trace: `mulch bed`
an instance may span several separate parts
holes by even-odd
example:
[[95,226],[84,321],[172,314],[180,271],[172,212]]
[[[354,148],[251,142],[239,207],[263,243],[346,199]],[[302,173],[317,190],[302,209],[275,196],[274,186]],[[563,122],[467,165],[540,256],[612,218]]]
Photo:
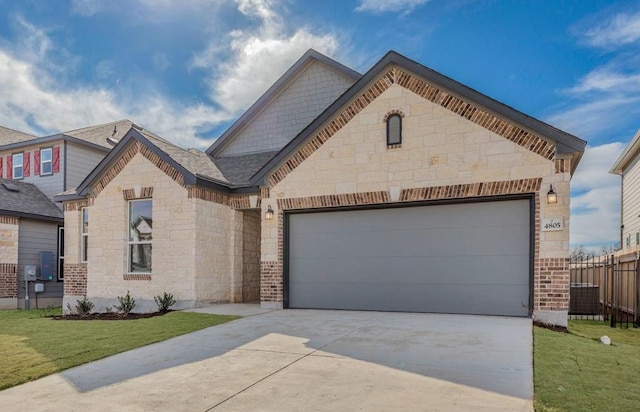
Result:
[[543,328],[556,332],[569,333],[569,330],[565,327],[554,325],[544,323],[536,321],[533,322],[534,326],[535,326]]
[[130,313],[125,316],[121,315],[116,312],[106,313],[93,313],[86,315],[71,314],[61,315],[52,316],[51,318],[55,320],[131,320],[149,318],[157,316],[162,316],[170,311],[165,312],[143,313]]

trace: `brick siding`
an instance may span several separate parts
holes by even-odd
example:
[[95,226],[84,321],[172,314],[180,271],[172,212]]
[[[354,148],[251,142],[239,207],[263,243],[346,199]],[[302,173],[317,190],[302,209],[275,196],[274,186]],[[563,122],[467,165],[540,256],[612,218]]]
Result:
[[153,187],[142,187],[140,190],[140,195],[138,196],[135,195],[135,190],[133,189],[123,189],[122,193],[123,193],[124,200],[144,199],[148,199],[153,197]]
[[18,298],[17,291],[18,275],[17,277],[18,266],[17,264],[9,263],[0,263],[0,298]]
[[536,282],[535,283],[537,291],[534,295],[536,302],[535,309],[546,310],[568,310],[569,306],[570,279],[569,268],[569,258],[542,258],[534,260]]
[[64,282],[64,296],[86,296],[87,292],[87,266],[85,263],[77,264],[69,264],[65,263],[64,268],[65,277]]
[[565,158],[567,159],[555,159],[555,173],[570,173],[571,165],[571,159]]
[[18,225],[19,221],[19,219],[18,217],[8,216],[0,216],[0,224]]

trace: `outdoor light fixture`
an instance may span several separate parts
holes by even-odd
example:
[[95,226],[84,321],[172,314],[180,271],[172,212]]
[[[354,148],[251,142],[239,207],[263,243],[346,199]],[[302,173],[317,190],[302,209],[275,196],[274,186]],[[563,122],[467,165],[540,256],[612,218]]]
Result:
[[267,210],[265,213],[265,219],[268,220],[273,220],[274,214],[274,212],[271,206],[272,205],[268,205]]
[[547,194],[547,203],[550,204],[556,204],[557,202],[557,195],[555,191],[554,192],[553,187],[554,186],[550,185],[550,189]]

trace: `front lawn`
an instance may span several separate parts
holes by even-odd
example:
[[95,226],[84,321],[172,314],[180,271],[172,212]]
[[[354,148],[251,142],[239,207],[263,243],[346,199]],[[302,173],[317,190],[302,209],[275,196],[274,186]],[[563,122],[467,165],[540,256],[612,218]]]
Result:
[[[569,321],[569,333],[560,333],[537,327],[534,328],[534,373],[535,407],[537,411],[640,411],[640,329],[616,329],[609,327],[606,322],[586,321]],[[599,338],[603,335],[610,336],[612,345],[608,346],[601,343]]]
[[[45,316],[45,310],[1,310],[0,315],[0,390],[75,366],[173,337],[230,321],[239,317],[187,312],[170,312],[162,316],[133,320],[54,320]],[[46,311],[47,315],[60,314],[60,309]]]

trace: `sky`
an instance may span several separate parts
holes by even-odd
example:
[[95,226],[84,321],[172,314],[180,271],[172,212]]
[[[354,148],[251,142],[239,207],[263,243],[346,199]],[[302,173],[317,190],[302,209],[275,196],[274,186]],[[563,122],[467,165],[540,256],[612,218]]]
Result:
[[640,1],[556,0],[113,0],[0,0],[0,125],[41,136],[127,118],[181,146],[205,149],[257,98],[309,48],[314,48],[363,74],[392,49],[501,102],[588,141],[587,149],[572,180],[571,209],[571,246],[597,247],[619,241],[620,178],[607,172],[640,127]]

